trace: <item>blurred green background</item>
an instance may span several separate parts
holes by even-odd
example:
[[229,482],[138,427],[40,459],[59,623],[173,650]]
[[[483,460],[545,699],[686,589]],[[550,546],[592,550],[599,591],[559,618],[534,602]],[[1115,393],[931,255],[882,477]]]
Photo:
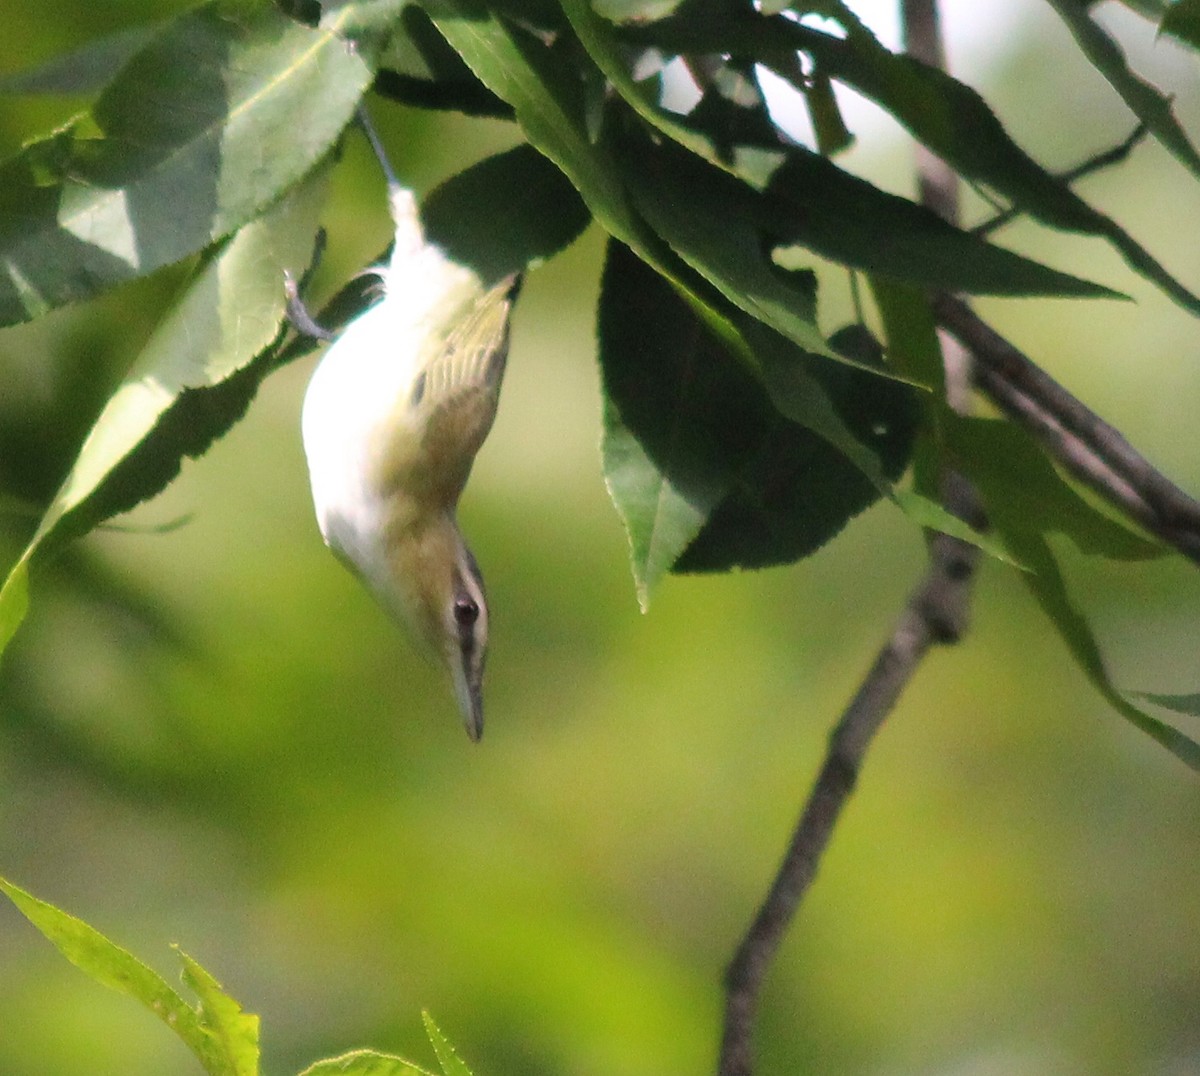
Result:
[[[723,967],[774,869],[833,722],[923,569],[922,544],[893,509],[876,507],[819,556],[786,571],[668,580],[641,617],[599,468],[599,397],[592,324],[603,240],[595,230],[532,277],[518,307],[503,405],[461,510],[494,606],[486,739],[470,746],[445,688],[322,545],[311,517],[297,418],[312,357],[270,378],[245,421],[128,522],[147,527],[189,517],[171,533],[103,532],[75,546],[35,579],[33,614],[0,667],[0,873],[90,922],[175,981],[177,942],[263,1020],[264,1073],[280,1076],[350,1047],[374,1046],[433,1065],[419,1022],[426,1006],[480,1076],[688,1076],[713,1069]],[[1200,1074],[1200,800],[1196,778],[1092,695],[1010,569],[990,563],[981,575],[973,632],[957,650],[933,654],[880,738],[813,891],[768,983],[760,1039],[762,1073]],[[1015,226],[1004,242],[1132,293],[1138,303],[982,302],[983,311],[1188,489],[1200,491],[1198,325],[1150,293],[1101,246]],[[0,554],[13,559],[32,525],[19,506],[51,496],[79,440],[182,276],[175,270],[0,336]],[[0,907],[0,1075],[193,1074],[198,1066],[153,1016],[83,977],[7,905]],[[980,34],[983,4],[950,4],[959,73],[984,90],[1016,135],[1046,162],[1063,168],[1123,137],[1133,124],[1041,2],[1004,3],[1005,26]],[[1200,577],[1178,560],[1133,567],[1091,563],[1063,550],[1072,583],[1101,637],[1120,685],[1173,693],[1200,689]],[[1200,189],[1164,153],[1146,145],[1127,166],[1085,186],[1193,286],[1200,280]],[[373,108],[402,174],[421,190],[517,137],[511,127],[378,105]],[[141,0],[102,5],[1,0],[4,73],[99,34],[186,5]],[[359,139],[351,139],[328,211],[331,246],[315,291],[326,295],[388,241],[381,183]],[[1124,18],[1114,22],[1200,131],[1195,61]],[[908,148],[867,115],[849,164],[894,190],[909,191]],[[6,100],[0,114],[4,153],[69,114],[75,102]],[[826,329],[846,318],[845,279],[827,273]]]

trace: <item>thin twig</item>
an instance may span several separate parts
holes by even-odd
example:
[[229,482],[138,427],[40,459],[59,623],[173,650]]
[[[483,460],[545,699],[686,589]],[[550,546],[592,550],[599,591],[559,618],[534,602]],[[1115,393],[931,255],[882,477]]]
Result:
[[[932,645],[957,642],[968,625],[971,588],[979,553],[974,546],[937,533],[929,541],[930,566],[925,577],[908,600],[892,632],[830,737],[827,753],[768,894],[734,955],[725,977],[726,1001],[719,1067],[719,1076],[750,1076],[753,1072],[752,1040],[755,1017],[763,982],[782,940],[814,878],[837,821],[853,789],[869,745]],[[944,66],[936,0],[901,0],[907,50],[931,65]],[[958,188],[953,172],[936,156],[919,150],[917,162],[922,201],[953,223],[958,217]],[[944,507],[981,530],[986,524],[975,490],[962,476],[948,471],[941,482]],[[948,401],[952,407],[965,406],[970,384],[969,356],[954,340],[943,339]]]
[[1141,525],[1194,561],[1200,562],[1200,504],[1158,471],[1120,432],[1088,408],[979,317],[961,299],[940,294],[933,299],[934,316],[974,355],[977,386],[1006,414],[1037,436],[1056,462]]
[[[1145,123],[1141,123],[1120,143],[1087,159],[1074,167],[1058,174],[1057,178],[1068,185],[1089,175],[1125,161],[1132,151],[1147,134],[1150,127]],[[989,235],[1023,214],[1023,210],[1014,207],[1002,210],[992,217],[971,229],[972,233],[981,237]]]
[[[752,1027],[764,978],[800,903],[815,878],[820,859],[858,777],[868,746],[933,644],[955,643],[966,629],[970,588],[979,549],[940,533],[930,540],[931,567],[923,581],[910,597],[884,646],[831,734],[827,752],[786,853],[767,896],[729,966],[725,979],[727,997],[719,1076],[752,1076]],[[972,501],[974,493],[964,489],[959,492]],[[957,498],[948,490],[947,505]]]

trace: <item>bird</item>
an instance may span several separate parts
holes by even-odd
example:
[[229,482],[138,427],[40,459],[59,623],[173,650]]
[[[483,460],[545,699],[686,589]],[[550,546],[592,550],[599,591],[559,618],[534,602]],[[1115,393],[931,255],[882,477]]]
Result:
[[[301,430],[317,523],[326,544],[359,577],[387,612],[407,629],[418,650],[447,672],[468,737],[478,742],[483,732],[483,685],[490,617],[482,573],[458,526],[456,511],[474,460],[493,424],[507,359],[510,315],[522,281],[519,273],[488,283],[469,267],[455,262],[425,235],[415,195],[399,183],[364,112],[363,125],[385,171],[395,239],[388,263],[367,270],[379,277],[378,299],[334,336],[311,377],[302,405]],[[317,328],[300,306],[292,321]]]

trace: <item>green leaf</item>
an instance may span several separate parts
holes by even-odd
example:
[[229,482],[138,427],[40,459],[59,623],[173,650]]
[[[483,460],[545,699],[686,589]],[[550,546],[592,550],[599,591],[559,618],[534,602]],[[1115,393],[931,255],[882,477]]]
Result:
[[372,75],[363,49],[349,49],[342,32],[363,15],[364,4],[344,4],[320,31],[300,25],[267,4],[239,14],[214,1],[174,20],[126,65],[101,95],[90,113],[44,141],[34,143],[0,167],[0,325],[22,321],[63,304],[88,297],[201,250],[253,218],[317,165],[351,117]]
[[31,895],[0,877],[0,889],[29,921],[71,962],[99,983],[135,999],[157,1016],[173,1030],[197,1058],[210,1076],[250,1076],[256,1070],[237,1067],[234,1059],[225,1053],[223,1044],[213,1036],[201,1015],[187,1004],[159,975],[122,948],[116,945],[86,923]]
[[443,1071],[443,1076],[472,1076],[469,1069],[446,1039],[436,1024],[428,1011],[423,1011],[422,1016],[426,1032],[434,1049]]
[[435,1076],[428,1071],[398,1057],[369,1050],[355,1050],[336,1057],[319,1061],[304,1069],[298,1076]]
[[1167,694],[1136,692],[1137,696],[1174,711],[1191,716],[1200,717],[1200,693],[1180,694]]
[[939,532],[976,546],[994,559],[1020,570],[1027,570],[1020,560],[1013,556],[1003,543],[990,534],[977,531],[966,522],[951,513],[938,502],[914,490],[896,490],[892,498],[910,522],[927,530]]
[[4,651],[23,621],[28,611],[29,604],[28,583],[28,556],[24,555],[10,571],[0,590],[0,655]]
[[565,248],[578,237],[590,221],[589,213],[571,183],[549,160],[526,143],[493,156],[461,172],[436,188],[421,207],[421,217],[427,236],[457,262],[473,269],[487,286],[511,274],[537,265]]
[[1162,17],[1160,25],[1160,32],[1172,36],[1193,48],[1200,49],[1200,0],[1175,0]]
[[591,138],[590,111],[576,57],[561,55],[545,40],[475,8],[468,0],[445,0],[431,14],[438,29],[483,83],[512,108],[530,143],[565,173],[599,224],[667,278],[710,328],[749,364],[749,352],[736,330],[702,291],[690,270],[645,224],[629,202],[616,165],[606,146]]
[[325,187],[325,172],[319,172],[259,219],[245,226],[207,261],[149,340],[126,381],[109,400],[0,597],[3,623],[10,634],[18,623],[27,566],[44,547],[83,534],[98,523],[156,494],[174,478],[184,457],[200,455],[241,416],[268,369],[285,311],[284,269],[299,277],[311,254]]
[[108,84],[133,56],[142,50],[163,27],[164,23],[153,23],[120,30],[93,40],[66,54],[54,57],[45,63],[0,79],[0,95],[81,95],[96,92]]
[[380,59],[380,69],[373,87],[376,92],[416,107],[456,110],[468,115],[513,118],[513,109],[483,85],[437,30],[426,12],[415,3],[407,3],[395,25],[395,31]]
[[1024,528],[1009,527],[1007,518],[1001,517],[996,523],[1008,547],[1030,570],[1021,574],[1042,609],[1056,629],[1077,664],[1092,685],[1113,708],[1135,726],[1157,741],[1192,769],[1200,770],[1200,744],[1178,730],[1147,714],[1128,701],[1111,682],[1097,643],[1085,618],[1070,600],[1063,577],[1049,545],[1042,536]]
[[[1173,112],[1170,98],[1136,75],[1130,68],[1123,52],[1117,44],[1077,0],[1048,0],[1068,26],[1085,56],[1106,79],[1134,114],[1145,123],[1158,140],[1195,176],[1200,177],[1200,156]],[[1189,12],[1185,10],[1178,19],[1185,28],[1188,24]]]
[[[748,320],[739,327],[761,365],[761,380],[737,360],[668,284],[618,244],[611,244],[602,284],[598,329],[605,398],[604,460],[607,485],[628,532],[639,601],[645,609],[650,591],[667,571],[713,571],[787,563],[807,555],[838,533],[849,519],[879,497],[880,488],[903,469],[912,430],[912,390],[895,382],[843,365],[819,363],[770,330]],[[833,341],[862,366],[879,360],[863,350],[858,331],[836,335]]]
[[728,457],[757,432],[753,424],[737,427],[738,419],[751,424],[764,418],[763,391],[702,326],[690,307],[664,281],[618,243],[609,242],[596,329],[605,397],[602,454],[606,485],[626,529],[639,606],[646,610],[652,588],[672,567],[731,488],[736,475]]
[[1043,535],[1059,533],[1068,537],[1081,552],[1120,560],[1142,560],[1164,556],[1170,551],[1158,542],[1134,532],[1090,504],[1064,480],[1035,441],[1025,431],[1005,421],[951,417],[947,425],[948,439],[955,466],[970,478],[980,491],[989,516],[1006,535],[1018,530]]
[[1128,264],[1185,308],[1200,314],[1200,298],[1176,280],[1157,260],[1113,220],[1093,208],[1060,179],[1044,169],[1015,143],[984,101],[974,90],[934,67],[888,51],[844,5],[830,0],[822,8],[845,27],[844,39],[783,18],[766,19],[754,13],[726,19],[689,20],[683,17],[659,25],[628,30],[624,35],[640,42],[655,40],[667,51],[729,52],[736,58],[761,57],[770,64],[772,56],[798,49],[810,55],[819,70],[875,101],[962,175],[1008,198],[1018,209],[1053,227],[1103,238],[1122,254]]
[[1114,292],[1040,265],[954,228],[931,212],[849,175],[827,160],[798,147],[789,149],[761,192],[669,142],[658,146],[647,139],[629,141],[625,177],[640,210],[672,247],[746,311],[813,351],[815,329],[803,308],[797,313],[784,268],[809,250],[841,264],[931,288],[974,294],[1104,296]]
[[[564,0],[564,8],[589,54],[638,115],[702,161],[666,145],[657,148],[649,139],[632,139],[625,160],[624,178],[637,197],[638,207],[673,247],[698,269],[697,232],[708,231],[706,273],[733,302],[739,288],[729,286],[727,268],[710,264],[720,249],[719,236],[729,222],[723,206],[731,204],[737,225],[750,225],[753,234],[734,236],[744,256],[756,250],[760,262],[768,250],[779,261],[791,244],[844,264],[927,286],[968,293],[1025,295],[1114,296],[1112,291],[1040,265],[956,229],[925,208],[882,191],[802,147],[758,143],[729,148],[723,131],[707,132],[664,111],[632,77],[612,31],[591,12],[584,0]],[[768,321],[805,348],[821,350],[777,322]],[[788,37],[782,31],[773,42],[775,49],[788,47]],[[711,22],[679,17],[684,28]],[[657,26],[645,31],[648,40],[656,40]],[[696,213],[688,195],[701,202]]]
[[199,999],[197,1012],[201,1026],[211,1037],[231,1076],[257,1076],[259,1069],[259,1016],[245,1013],[237,1002],[223,991],[219,982],[190,956],[178,951],[183,964],[182,981]]

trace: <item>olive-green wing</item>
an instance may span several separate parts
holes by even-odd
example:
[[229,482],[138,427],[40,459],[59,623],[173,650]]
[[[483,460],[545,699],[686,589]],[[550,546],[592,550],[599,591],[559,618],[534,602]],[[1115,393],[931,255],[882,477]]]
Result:
[[511,276],[485,293],[448,335],[438,355],[428,363],[414,390],[410,405],[426,411],[424,457],[434,463],[439,473],[428,478],[442,488],[446,497],[457,501],[468,476],[473,459],[492,427],[507,357],[510,313],[519,287],[519,278]]

